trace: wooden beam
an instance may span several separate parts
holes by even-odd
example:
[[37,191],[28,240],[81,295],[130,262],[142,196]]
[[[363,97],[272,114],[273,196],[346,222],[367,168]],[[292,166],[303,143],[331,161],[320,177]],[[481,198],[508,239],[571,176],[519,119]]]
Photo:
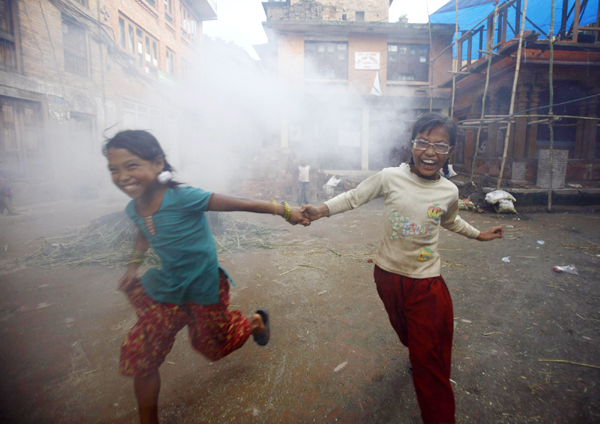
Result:
[[580,0],[575,0],[575,11],[573,25],[573,31],[572,42],[578,43],[579,25],[580,6],[581,8]]
[[[512,90],[510,107],[509,111],[509,115],[512,115],[514,111],[514,107],[516,91],[519,75],[521,59],[521,50],[523,42],[523,35],[525,24],[525,22],[522,22],[521,29],[519,35],[517,59],[516,64]],[[497,183],[497,189],[500,189],[501,184],[508,150],[508,144],[510,139],[511,125],[509,121],[506,133],[504,145],[504,150],[501,165],[500,172]],[[524,0],[522,16],[524,21],[526,17],[526,12],[528,0]]]

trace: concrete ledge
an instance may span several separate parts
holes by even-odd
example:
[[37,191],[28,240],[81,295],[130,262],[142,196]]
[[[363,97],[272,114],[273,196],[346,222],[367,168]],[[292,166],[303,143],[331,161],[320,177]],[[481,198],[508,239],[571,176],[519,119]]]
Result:
[[509,191],[512,195],[519,194],[527,195],[536,194],[547,193],[549,189],[537,188],[532,189],[520,188],[514,188],[509,190],[505,190],[505,191]]
[[560,195],[564,195],[577,196],[579,193],[578,189],[570,188],[565,188],[561,189],[557,189],[553,190],[553,194]]
[[[569,188],[564,188],[562,189],[556,189],[552,190],[553,196],[553,204],[579,206],[600,205],[600,188],[594,188],[579,189]],[[513,195],[517,201],[515,206],[518,208],[520,206],[543,205],[548,203],[548,189],[532,188],[528,189],[522,188],[501,188]],[[495,188],[485,187],[481,190],[486,194],[496,190]]]

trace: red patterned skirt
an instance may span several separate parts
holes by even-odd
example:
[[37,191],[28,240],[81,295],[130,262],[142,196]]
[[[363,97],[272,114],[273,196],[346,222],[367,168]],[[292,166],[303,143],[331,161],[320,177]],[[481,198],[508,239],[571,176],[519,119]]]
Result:
[[217,361],[243,346],[251,334],[249,320],[238,310],[229,311],[229,281],[224,274],[220,272],[220,286],[219,303],[211,305],[199,305],[191,302],[181,305],[158,302],[150,298],[139,283],[126,294],[135,309],[138,321],[129,332],[121,347],[120,366],[120,373],[126,376],[139,377],[147,375],[159,368],[172,348],[177,333],[187,324],[193,348],[212,361]]

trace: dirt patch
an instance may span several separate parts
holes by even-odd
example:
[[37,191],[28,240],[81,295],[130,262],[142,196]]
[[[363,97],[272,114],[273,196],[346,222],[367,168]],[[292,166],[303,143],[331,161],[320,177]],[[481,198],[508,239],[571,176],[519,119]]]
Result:
[[[307,229],[289,226],[279,218],[241,214],[230,215],[266,224],[275,230],[274,249],[220,254],[221,263],[235,280],[231,303],[246,314],[265,306],[273,316],[272,341],[265,349],[251,343],[218,363],[210,363],[192,350],[183,331],[162,368],[161,417],[163,423],[391,423],[420,423],[419,411],[407,366],[408,356],[389,324],[373,282],[373,265],[368,263],[380,234],[381,202],[376,201],[357,210],[316,223]],[[484,244],[444,231],[441,238],[443,273],[453,296],[456,320],[452,376],[457,404],[457,417],[460,423],[557,423],[594,422],[600,419],[599,369],[573,364],[540,360],[561,360],[599,366],[600,362],[599,216],[594,214],[535,214],[508,216],[463,212],[461,216],[479,228],[502,224],[506,230],[505,239]],[[9,249],[0,252],[3,270],[0,298],[0,366],[4,377],[0,390],[1,421],[12,423],[137,423],[137,416],[131,381],[118,375],[118,353],[124,335],[136,320],[133,311],[115,285],[123,269],[96,266],[47,269],[23,268],[19,259],[36,250],[44,238],[59,235],[119,208],[90,202],[35,209],[20,217],[0,217],[1,241]],[[552,266],[575,264],[580,275],[553,273]]]

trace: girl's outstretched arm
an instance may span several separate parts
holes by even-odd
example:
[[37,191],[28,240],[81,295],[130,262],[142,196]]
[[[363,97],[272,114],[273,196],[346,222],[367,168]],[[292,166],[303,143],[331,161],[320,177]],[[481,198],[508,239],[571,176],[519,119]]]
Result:
[[[286,213],[286,208],[284,204],[278,204],[274,202],[270,202],[252,199],[240,198],[213,193],[210,198],[207,210],[214,211],[242,211],[277,215],[285,217]],[[310,224],[310,220],[304,217],[299,207],[289,207],[289,216],[287,220],[291,225],[301,224],[306,226]]]
[[128,291],[133,288],[136,283],[139,279],[137,271],[143,262],[143,258],[146,252],[149,248],[149,243],[143,234],[139,228],[134,243],[134,249],[130,260],[126,272],[119,282],[118,288],[123,291]]
[[480,241],[487,241],[492,240],[496,238],[502,238],[503,236],[503,227],[501,226],[496,226],[498,227],[493,227],[489,228],[486,232],[481,232],[477,238],[476,239]]

